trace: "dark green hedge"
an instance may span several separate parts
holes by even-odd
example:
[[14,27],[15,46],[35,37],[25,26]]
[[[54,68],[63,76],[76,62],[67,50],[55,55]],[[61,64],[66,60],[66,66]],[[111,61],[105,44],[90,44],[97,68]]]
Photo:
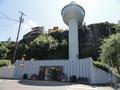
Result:
[[106,67],[107,66],[102,63],[97,61],[93,61],[93,65],[96,66],[96,67],[101,69],[107,72],[109,72],[109,69]]
[[0,67],[7,66],[11,65],[10,64],[10,60],[0,60]]

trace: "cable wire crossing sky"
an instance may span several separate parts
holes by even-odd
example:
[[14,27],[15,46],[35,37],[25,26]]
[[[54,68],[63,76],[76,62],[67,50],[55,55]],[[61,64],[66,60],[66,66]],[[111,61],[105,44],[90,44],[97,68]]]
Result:
[[[64,24],[64,23],[61,16],[61,11],[63,7],[72,1],[73,0],[33,0],[0,0],[0,41],[7,41],[10,36],[12,40],[15,40],[16,38],[18,27],[19,14],[19,10],[25,13],[26,15],[24,18],[24,22],[22,25],[19,39],[21,39],[23,35],[30,31],[31,31],[31,27],[38,26],[44,26],[46,30],[53,27],[54,26],[58,26],[62,29],[68,29],[68,26]],[[96,23],[103,22],[107,21],[113,23],[117,23],[120,18],[120,0],[74,0],[77,4],[81,5],[85,10],[85,18],[83,22],[84,22],[87,24],[91,24]]]

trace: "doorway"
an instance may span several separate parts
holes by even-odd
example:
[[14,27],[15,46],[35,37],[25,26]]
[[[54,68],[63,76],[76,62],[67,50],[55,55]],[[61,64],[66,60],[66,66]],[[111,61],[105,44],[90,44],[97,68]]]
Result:
[[45,70],[43,70],[44,72],[44,80],[48,80],[57,81],[59,80],[59,73],[62,72],[63,72],[63,67],[61,66],[42,66],[41,68]]

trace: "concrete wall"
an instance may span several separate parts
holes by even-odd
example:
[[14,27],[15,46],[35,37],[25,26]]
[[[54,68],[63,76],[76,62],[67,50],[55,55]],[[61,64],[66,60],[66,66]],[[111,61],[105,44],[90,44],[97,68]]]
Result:
[[110,82],[109,78],[109,74],[106,72],[94,66],[93,67],[92,58],[83,58],[85,59],[75,60],[46,60],[38,61],[40,60],[32,61],[23,61],[23,62],[19,60],[17,60],[15,64],[14,77],[15,78],[19,79],[22,78],[22,77],[24,73],[28,74],[28,78],[29,77],[33,74],[38,74],[39,72],[40,65],[41,66],[63,66],[64,73],[67,75],[67,79],[69,82],[69,77],[73,75],[75,75],[78,77],[76,78],[81,77],[85,77],[89,78],[91,84],[105,83],[109,83]]
[[0,78],[13,78],[14,67],[2,67],[4,68],[0,68]]
[[91,80],[92,84],[99,84],[102,83],[100,84],[105,83],[110,83],[110,80],[109,73],[106,72],[94,66],[92,68],[92,74],[91,72],[92,76],[92,82]]
[[67,79],[69,80],[69,77],[73,75],[76,75],[78,77],[89,77],[87,78],[91,79],[91,67],[92,59],[90,58],[84,58],[86,59],[74,60],[46,60],[38,61],[40,60],[32,61],[25,61],[23,62],[19,60],[16,61],[14,74],[14,78],[22,78],[22,77],[24,73],[28,74],[29,78],[32,74],[38,74],[39,72],[39,67],[42,66],[63,66],[64,73],[67,75]]

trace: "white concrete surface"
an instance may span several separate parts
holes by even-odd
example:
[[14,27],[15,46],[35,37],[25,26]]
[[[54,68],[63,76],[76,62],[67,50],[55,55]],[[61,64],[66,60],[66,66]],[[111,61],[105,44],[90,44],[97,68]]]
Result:
[[92,72],[91,75],[92,73],[92,80],[91,78],[92,82],[91,80],[92,84],[106,83],[110,83],[111,82],[109,78],[109,73],[106,72],[94,66],[91,68]]
[[2,81],[3,80],[0,80],[0,84]]
[[77,85],[72,85],[68,88],[66,89],[69,90],[97,90],[96,87],[89,86],[87,85],[79,84]]
[[69,22],[69,60],[78,60],[79,58],[79,50],[78,37],[78,21],[75,19],[71,19]]
[[113,90],[112,88],[108,86],[104,87],[100,86],[102,87],[94,86],[96,87],[80,84],[65,83],[60,82],[46,81],[39,81],[25,80],[22,81],[18,80],[3,80],[3,78],[1,83],[0,81],[0,90]]
[[15,67],[4,67],[0,68],[0,78],[13,78],[14,68]]

